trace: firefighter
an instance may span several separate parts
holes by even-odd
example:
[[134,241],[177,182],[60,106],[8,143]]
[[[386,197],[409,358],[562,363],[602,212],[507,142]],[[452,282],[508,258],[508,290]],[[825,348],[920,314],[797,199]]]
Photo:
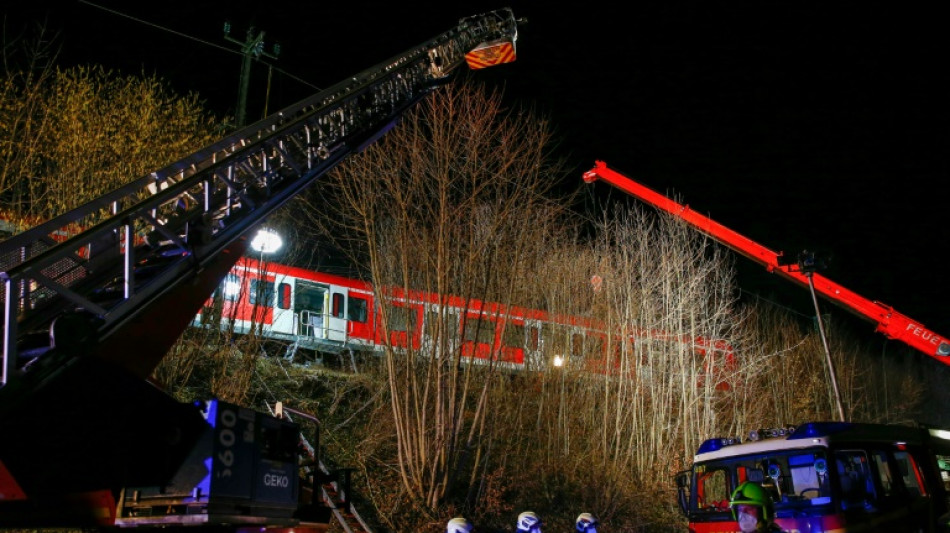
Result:
[[539,517],[533,512],[527,511],[521,513],[518,517],[516,529],[519,533],[542,533],[541,530],[542,523]]
[[597,533],[596,528],[599,524],[599,523],[595,516],[590,513],[584,513],[580,514],[577,518],[575,524],[577,533]]
[[447,525],[446,533],[472,533],[473,529],[473,525],[470,521],[463,517],[457,517],[450,520]]
[[764,488],[755,483],[746,481],[739,485],[732,494],[730,502],[733,517],[738,523],[740,530],[744,533],[755,533],[778,532],[783,531],[774,522],[774,512],[771,498]]

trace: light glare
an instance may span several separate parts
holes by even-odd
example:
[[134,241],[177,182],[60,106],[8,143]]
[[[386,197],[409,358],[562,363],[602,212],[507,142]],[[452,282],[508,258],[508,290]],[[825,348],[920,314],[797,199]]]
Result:
[[279,234],[267,229],[260,229],[250,243],[251,248],[255,251],[264,254],[274,253],[282,247],[283,241]]

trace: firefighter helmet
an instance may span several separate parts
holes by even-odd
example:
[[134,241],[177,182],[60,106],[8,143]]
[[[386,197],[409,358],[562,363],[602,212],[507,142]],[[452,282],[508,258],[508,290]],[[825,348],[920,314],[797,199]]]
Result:
[[581,513],[576,520],[576,531],[579,533],[583,533],[594,532],[599,523],[595,516],[590,513]]
[[518,516],[517,525],[517,530],[521,532],[526,532],[539,531],[542,524],[540,518],[533,512],[527,511],[522,513]]
[[767,522],[770,520],[773,512],[771,498],[764,488],[756,483],[747,481],[740,484],[731,495],[730,502],[733,519],[738,520],[736,513],[735,506],[740,505],[750,505],[762,508],[762,515],[761,519]]
[[471,533],[473,529],[472,523],[463,517],[457,517],[450,520],[447,525],[446,533]]

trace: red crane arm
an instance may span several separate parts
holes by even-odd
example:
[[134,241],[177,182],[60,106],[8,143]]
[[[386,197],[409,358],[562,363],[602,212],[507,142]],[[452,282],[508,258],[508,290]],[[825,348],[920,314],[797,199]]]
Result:
[[816,273],[804,274],[797,265],[781,261],[782,253],[773,251],[707,217],[652,190],[607,167],[606,163],[597,160],[594,168],[583,174],[584,182],[591,183],[600,179],[654,206],[686,221],[701,231],[737,252],[764,265],[769,272],[776,272],[786,278],[805,286],[809,286],[808,275],[810,275],[816,292],[856,314],[877,324],[876,330],[889,338],[898,340],[950,366],[950,341],[928,329],[920,323],[879,302],[869,300]]

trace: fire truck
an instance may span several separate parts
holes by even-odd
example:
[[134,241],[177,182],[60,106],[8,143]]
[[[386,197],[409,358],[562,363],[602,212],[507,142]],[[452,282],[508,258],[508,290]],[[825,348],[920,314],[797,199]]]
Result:
[[740,531],[729,505],[730,495],[741,482],[750,481],[760,484],[772,498],[776,524],[785,532],[872,531],[877,532],[924,532],[947,531],[950,518],[950,431],[935,428],[837,422],[813,422],[791,427],[752,430],[744,443],[740,438],[717,438],[705,440],[694,457],[692,468],[676,475],[678,502],[689,523],[690,532],[704,533]]
[[452,29],[105,195],[0,242],[0,264],[3,358],[0,367],[0,527],[212,527],[228,530],[326,530],[332,512],[347,531],[366,530],[361,520],[344,523],[336,497],[328,494],[345,486],[343,474],[329,485],[316,467],[320,457],[287,410],[263,413],[216,400],[191,404],[177,402],[148,380],[153,370],[248,248],[252,234],[267,217],[318,178],[389,131],[406,111],[435,91],[464,63],[476,70],[514,61],[519,19],[507,8],[461,19]]

